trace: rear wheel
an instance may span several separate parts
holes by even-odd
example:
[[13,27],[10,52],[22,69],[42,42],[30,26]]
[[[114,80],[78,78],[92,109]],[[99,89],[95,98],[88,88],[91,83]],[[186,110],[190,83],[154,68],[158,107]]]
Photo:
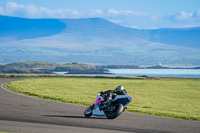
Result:
[[123,111],[123,105],[119,103],[114,105],[115,106],[115,110],[111,112],[105,112],[107,118],[110,119],[114,119],[120,115]]
[[92,116],[93,106],[92,104],[91,106],[90,106],[86,109],[84,113],[85,117],[88,117]]

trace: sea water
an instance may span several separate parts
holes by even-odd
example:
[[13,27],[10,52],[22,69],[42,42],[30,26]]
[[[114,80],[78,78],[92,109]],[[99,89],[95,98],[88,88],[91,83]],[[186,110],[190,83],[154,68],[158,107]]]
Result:
[[200,69],[108,69],[110,73],[113,73],[114,75],[121,76],[151,76],[168,77],[176,77],[193,78],[200,78]]

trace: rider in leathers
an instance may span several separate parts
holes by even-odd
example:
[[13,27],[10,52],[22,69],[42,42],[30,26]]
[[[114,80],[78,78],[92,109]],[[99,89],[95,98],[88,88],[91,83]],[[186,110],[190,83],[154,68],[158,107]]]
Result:
[[115,94],[120,95],[127,95],[128,93],[124,88],[122,85],[121,85],[117,86],[118,87],[114,90],[102,91],[100,93],[101,96],[104,96],[102,97],[106,100],[104,101],[108,101],[112,100],[115,95]]

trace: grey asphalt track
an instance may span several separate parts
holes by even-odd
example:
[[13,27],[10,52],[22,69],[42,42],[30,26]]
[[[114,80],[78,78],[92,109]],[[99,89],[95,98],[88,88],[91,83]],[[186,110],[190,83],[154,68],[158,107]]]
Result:
[[19,79],[14,79],[0,78],[0,82],[1,86],[0,91],[0,131],[13,132],[48,133],[65,133],[69,132],[72,133],[86,133],[90,132],[103,133],[110,133],[114,132],[119,133],[127,132],[144,133],[200,133],[200,122],[162,117],[152,116],[134,113],[129,113],[125,112],[116,119],[112,120],[106,119],[103,117],[95,117],[85,118],[83,114],[84,110],[88,107],[58,102],[39,99],[17,94],[3,89],[2,84],[17,80]]

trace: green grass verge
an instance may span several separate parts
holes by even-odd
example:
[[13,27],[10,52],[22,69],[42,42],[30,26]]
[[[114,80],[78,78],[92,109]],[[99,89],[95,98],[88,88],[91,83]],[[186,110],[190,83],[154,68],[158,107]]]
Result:
[[89,106],[93,103],[98,92],[107,90],[112,89],[119,85],[124,85],[125,89],[129,91],[129,95],[133,97],[133,101],[131,103],[128,107],[128,112],[134,112],[153,115],[163,116],[177,118],[200,121],[200,79],[172,79],[148,80],[124,79],[112,79],[90,78],[34,78],[20,81],[17,81],[6,84],[5,87],[13,91],[21,93],[28,95],[46,99],[54,100],[63,102]]

